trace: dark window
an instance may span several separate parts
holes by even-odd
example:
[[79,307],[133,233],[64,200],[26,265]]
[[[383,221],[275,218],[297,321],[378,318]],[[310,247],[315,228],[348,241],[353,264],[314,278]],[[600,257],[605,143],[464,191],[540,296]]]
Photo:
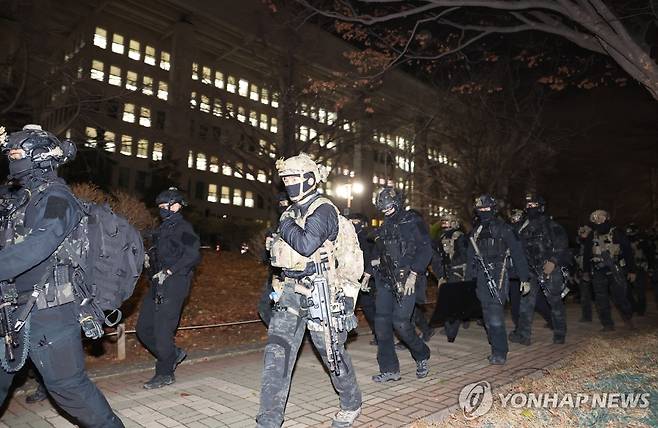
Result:
[[147,180],[148,182],[148,173],[144,171],[137,171],[135,185],[135,190],[143,193],[146,189],[148,185]]
[[130,169],[129,169],[125,167],[120,167],[119,169],[118,182],[118,187],[122,188],[123,189],[129,189],[130,183]]
[[189,133],[190,131],[190,136],[192,136],[192,138],[195,134],[195,130],[196,126],[195,125],[195,121],[193,120],[191,120],[190,124],[190,128]]
[[204,125],[200,125],[199,130],[199,137],[201,140],[205,140],[207,138],[208,132],[208,127]]
[[259,209],[263,209],[264,207],[264,200],[262,196],[261,195],[257,195],[256,200],[256,207]]
[[206,186],[204,182],[198,181],[196,182],[195,191],[195,198],[200,200],[204,199],[205,195],[205,188]]
[[119,103],[113,100],[109,100],[107,106],[107,113],[109,117],[117,119],[119,118]]
[[221,128],[219,127],[214,126],[212,129],[213,131],[213,140],[216,140],[214,141],[219,142],[221,139]]
[[157,111],[156,114],[155,126],[157,129],[164,130],[165,126],[166,117],[166,113],[163,111]]

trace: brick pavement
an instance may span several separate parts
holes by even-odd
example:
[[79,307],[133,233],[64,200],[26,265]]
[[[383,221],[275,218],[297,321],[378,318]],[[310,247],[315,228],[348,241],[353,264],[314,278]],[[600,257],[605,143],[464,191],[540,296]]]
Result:
[[[541,317],[535,316],[533,344],[529,347],[512,343],[506,366],[490,366],[486,360],[489,350],[484,330],[473,322],[468,330],[462,329],[455,343],[449,344],[443,336],[436,334],[430,343],[432,351],[430,376],[422,380],[415,379],[415,365],[407,351],[399,351],[402,381],[382,385],[374,384],[369,378],[377,372],[376,348],[369,345],[370,334],[362,334],[348,345],[364,397],[363,413],[358,422],[358,427],[403,426],[420,419],[435,420],[457,405],[459,392],[465,384],[486,379],[495,387],[504,385],[524,375],[540,372],[543,368],[554,364],[577,349],[579,339],[599,334],[599,323],[578,324],[578,308],[571,304],[569,311],[567,345],[553,345],[550,330],[543,328]],[[258,408],[262,350],[244,354],[186,362],[177,369],[177,384],[159,390],[145,391],[141,384],[150,378],[152,371],[119,374],[95,380],[113,407],[120,415],[127,427],[253,427]],[[322,372],[321,364],[307,342],[296,365],[284,428],[328,426],[331,416],[337,411],[338,401],[327,375]],[[73,426],[53,408],[49,401],[26,406],[23,396],[15,396],[0,419],[0,427],[22,428],[65,427]],[[638,325],[656,324],[658,314],[653,313],[639,320]],[[627,334],[617,318],[618,334]]]

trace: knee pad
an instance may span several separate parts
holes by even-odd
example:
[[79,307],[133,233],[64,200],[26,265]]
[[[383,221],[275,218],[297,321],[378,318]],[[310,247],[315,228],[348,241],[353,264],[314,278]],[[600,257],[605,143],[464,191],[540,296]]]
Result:
[[266,370],[269,367],[275,367],[283,363],[284,368],[282,377],[286,378],[288,370],[291,351],[291,347],[287,340],[280,336],[270,335],[265,349],[264,360],[264,366]]

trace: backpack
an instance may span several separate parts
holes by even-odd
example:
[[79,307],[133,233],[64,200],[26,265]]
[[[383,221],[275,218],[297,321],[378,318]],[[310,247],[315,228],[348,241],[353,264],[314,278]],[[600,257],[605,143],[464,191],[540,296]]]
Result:
[[[91,316],[97,321],[112,326],[118,323],[122,314],[118,309],[133,293],[136,284],[141,274],[144,260],[144,250],[143,241],[139,232],[127,219],[113,212],[107,204],[101,205],[76,198],[83,212],[82,220],[65,240],[60,247],[71,260],[75,269],[72,282],[84,315]],[[106,317],[104,311],[114,311],[118,316],[113,322]]]

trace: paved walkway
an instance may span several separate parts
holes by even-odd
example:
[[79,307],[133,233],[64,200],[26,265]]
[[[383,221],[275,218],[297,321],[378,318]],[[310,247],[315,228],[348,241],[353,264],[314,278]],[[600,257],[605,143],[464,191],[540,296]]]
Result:
[[[489,348],[483,328],[472,323],[468,330],[461,330],[456,342],[451,344],[437,333],[429,343],[432,351],[430,376],[421,380],[415,379],[415,365],[407,351],[399,351],[402,376],[402,381],[382,385],[374,384],[369,378],[377,372],[376,348],[369,345],[370,334],[362,334],[348,346],[364,396],[363,412],[356,427],[403,426],[420,419],[430,421],[443,415],[449,408],[457,405],[459,392],[468,383],[487,379],[494,387],[504,385],[520,377],[540,370],[557,362],[576,349],[580,339],[601,333],[598,322],[587,324],[578,323],[578,308],[572,304],[568,309],[569,328],[566,345],[553,345],[550,330],[544,328],[541,317],[535,316],[533,344],[529,347],[512,343],[507,365],[491,367],[486,360]],[[142,389],[142,383],[150,378],[152,371],[120,374],[95,380],[127,427],[253,427],[258,408],[262,350],[249,353],[200,361],[187,361],[177,369],[177,384],[151,392]],[[284,427],[329,426],[330,417],[337,411],[338,401],[327,376],[322,370],[321,363],[306,343],[296,366]],[[59,427],[73,426],[54,409],[49,401],[26,406],[23,396],[15,396],[0,419],[0,427],[22,428]],[[658,323],[658,314],[654,312],[636,322],[640,327]],[[628,334],[619,321],[617,335]]]

